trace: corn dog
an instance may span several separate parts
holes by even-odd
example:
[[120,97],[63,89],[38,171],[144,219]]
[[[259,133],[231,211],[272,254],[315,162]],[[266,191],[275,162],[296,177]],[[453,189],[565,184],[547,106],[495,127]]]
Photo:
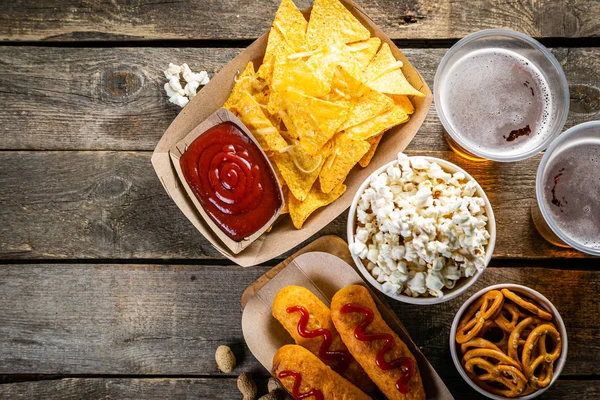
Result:
[[364,286],[353,285],[342,289],[334,295],[331,305],[331,318],[341,337],[350,352],[373,381],[386,396],[389,400],[425,400],[425,395],[423,385],[415,357],[394,331],[386,324],[378,310],[369,292]]
[[333,399],[340,400],[367,400],[371,398],[335,372],[307,349],[297,345],[285,345],[278,350],[273,359],[273,374],[292,395],[297,400],[308,398],[319,400]]

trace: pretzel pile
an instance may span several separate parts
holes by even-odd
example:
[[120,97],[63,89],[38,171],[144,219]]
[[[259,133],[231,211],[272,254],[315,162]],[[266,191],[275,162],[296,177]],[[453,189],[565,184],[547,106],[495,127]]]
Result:
[[554,363],[560,355],[562,346],[559,332],[552,322],[553,316],[532,301],[506,289],[489,291],[483,295],[470,306],[461,319],[456,334],[456,341],[460,346],[463,367],[471,379],[484,390],[494,394],[510,398],[529,394],[549,385],[552,379]]

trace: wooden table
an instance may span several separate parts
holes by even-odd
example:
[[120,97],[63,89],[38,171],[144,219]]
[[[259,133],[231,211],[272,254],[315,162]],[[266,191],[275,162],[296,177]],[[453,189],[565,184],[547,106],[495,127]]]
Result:
[[[240,329],[240,295],[247,286],[282,258],[254,268],[238,268],[222,257],[195,230],[167,196],[150,165],[151,151],[179,110],[166,102],[162,72],[170,62],[187,63],[195,70],[217,71],[269,27],[278,1],[186,0],[181,2],[52,0],[15,0],[0,7],[0,229],[0,398],[89,399],[240,398],[235,381],[237,374],[251,370],[263,386],[268,375],[247,350]],[[489,195],[497,217],[498,237],[494,260],[469,295],[477,289],[499,282],[521,282],[544,293],[558,308],[566,322],[569,335],[569,358],[561,378],[542,399],[596,399],[600,397],[600,261],[571,250],[551,246],[536,233],[530,218],[530,206],[534,199],[534,176],[541,156],[510,164],[468,162],[452,154],[442,137],[443,130],[433,106],[424,124],[406,152],[410,154],[426,154],[449,159],[472,173]],[[596,0],[550,1],[446,0],[426,1],[386,0],[357,2],[391,36],[432,87],[436,67],[449,46],[468,33],[484,28],[507,27],[540,38],[561,62],[570,84],[571,108],[566,127],[600,118],[600,3]],[[419,307],[392,302],[392,307],[458,399],[481,398],[461,380],[452,363],[447,344],[451,320],[467,295],[437,306]],[[219,344],[231,345],[240,362],[233,374],[219,374],[212,356]],[[344,213],[320,233],[345,236],[346,218]],[[296,1],[302,9],[309,0]]]

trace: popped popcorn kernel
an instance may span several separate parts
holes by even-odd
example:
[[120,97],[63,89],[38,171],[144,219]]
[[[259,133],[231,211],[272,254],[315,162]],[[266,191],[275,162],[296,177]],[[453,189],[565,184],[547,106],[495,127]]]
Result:
[[[202,71],[194,74],[186,63],[180,66],[170,63],[168,68],[163,72],[168,82],[163,86],[170,102],[183,108],[197,93],[199,87],[207,84],[210,80],[206,71]],[[185,82],[185,86],[181,83]]]

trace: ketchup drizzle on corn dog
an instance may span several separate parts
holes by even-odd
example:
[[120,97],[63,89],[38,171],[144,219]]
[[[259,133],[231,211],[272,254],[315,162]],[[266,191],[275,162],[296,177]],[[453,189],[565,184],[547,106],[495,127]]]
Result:
[[349,352],[345,351],[333,351],[329,350],[332,343],[333,337],[330,330],[323,328],[312,330],[306,330],[309,318],[309,313],[305,307],[299,306],[294,306],[286,309],[287,313],[299,312],[301,316],[297,328],[298,334],[304,338],[314,338],[322,336],[323,338],[323,342],[319,349],[319,356],[322,360],[327,361],[335,362],[335,366],[333,368],[337,373],[342,374],[347,368],[351,359]]
[[386,361],[384,356],[394,345],[394,340],[392,335],[383,333],[377,334],[370,334],[363,332],[374,319],[374,313],[370,308],[355,304],[350,303],[342,306],[340,310],[341,313],[360,313],[364,315],[364,320],[355,327],[354,337],[358,340],[363,341],[367,341],[382,340],[386,342],[376,355],[376,365],[383,370],[388,370],[400,368],[403,375],[400,379],[396,381],[396,389],[400,392],[404,394],[408,393],[408,383],[410,379],[414,374],[415,370],[415,366],[413,360],[408,357],[401,357],[390,361]]
[[277,377],[280,379],[288,377],[294,377],[294,383],[292,391],[292,395],[295,400],[300,400],[314,396],[315,400],[324,400],[324,396],[320,390],[314,388],[309,391],[305,393],[299,393],[299,390],[301,382],[301,374],[297,372],[293,371],[286,370],[279,373]]

